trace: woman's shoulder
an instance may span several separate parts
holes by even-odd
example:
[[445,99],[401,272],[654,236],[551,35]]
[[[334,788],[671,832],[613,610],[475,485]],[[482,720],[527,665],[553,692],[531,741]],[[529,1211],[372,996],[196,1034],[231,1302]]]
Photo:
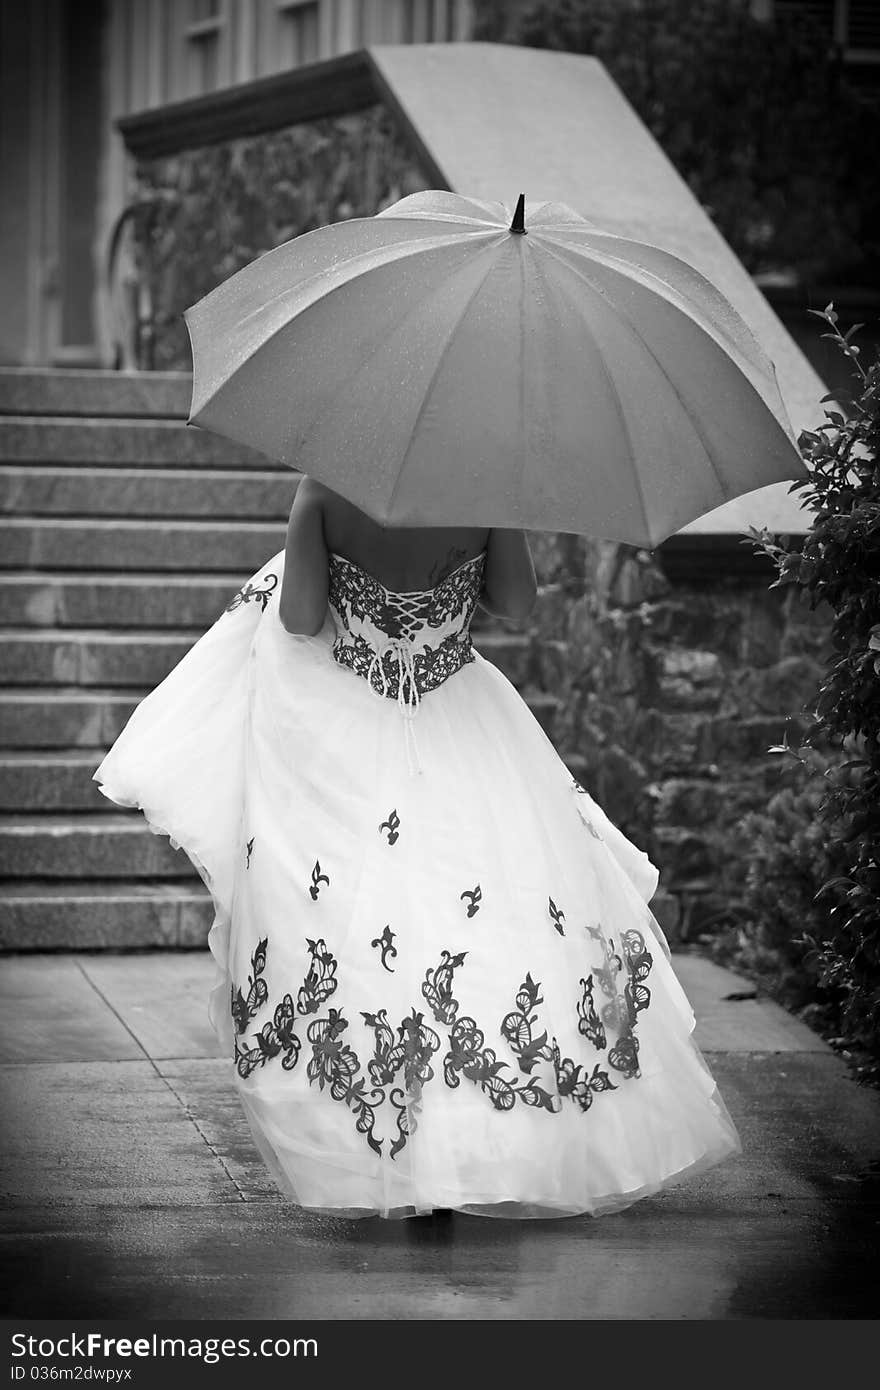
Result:
[[325,508],[331,506],[334,500],[343,501],[331,489],[315,478],[303,473],[298,481],[296,489],[296,498],[303,504]]

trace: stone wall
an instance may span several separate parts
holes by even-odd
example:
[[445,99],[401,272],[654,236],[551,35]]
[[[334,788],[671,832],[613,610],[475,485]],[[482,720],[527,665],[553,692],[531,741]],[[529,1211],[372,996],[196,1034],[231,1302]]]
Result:
[[673,940],[687,942],[742,919],[741,891],[748,844],[737,827],[745,812],[765,806],[788,772],[789,760],[767,752],[789,732],[795,744],[802,714],[817,688],[828,631],[827,617],[809,610],[794,589],[769,589],[772,573],[735,573],[728,542],[711,573],[669,579],[669,565],[630,548],[569,537],[531,537],[541,589],[532,625],[527,683],[556,695],[560,701],[553,734],[561,755],[615,822],[649,853],[661,871],[661,888],[654,912]]
[[152,304],[151,368],[190,370],[191,360],[182,311],[257,256],[301,233],[335,221],[371,215],[403,197],[431,186],[384,106],[378,105],[347,115],[305,122],[266,134],[233,140],[140,163],[136,169],[138,214],[135,233],[137,261]]

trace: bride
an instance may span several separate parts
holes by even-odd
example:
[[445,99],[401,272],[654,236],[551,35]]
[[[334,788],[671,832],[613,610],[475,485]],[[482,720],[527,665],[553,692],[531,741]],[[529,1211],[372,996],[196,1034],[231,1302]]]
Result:
[[738,1150],[740,1140],[692,1035],[694,1019],[649,906],[658,873],[577,783],[512,685],[471,643],[470,624],[478,603],[501,618],[523,619],[536,599],[535,573],[524,533],[478,528],[385,529],[315,480],[304,478],[295,495],[285,549],[262,566],[168,677],[144,700],[93,776],[111,801],[141,808],[152,829],[186,851],[212,893],[216,913],[209,940],[218,971],[209,1009],[257,1145],[281,1190],[306,1209],[355,1216],[409,1216],[447,1208],[494,1216],[541,1217],[614,1211]]

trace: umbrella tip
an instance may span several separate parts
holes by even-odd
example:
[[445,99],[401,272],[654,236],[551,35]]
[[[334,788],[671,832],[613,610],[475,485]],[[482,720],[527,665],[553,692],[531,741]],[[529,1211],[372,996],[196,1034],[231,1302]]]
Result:
[[527,234],[524,223],[524,217],[525,195],[521,193],[518,199],[512,221],[509,229],[511,233],[523,234]]

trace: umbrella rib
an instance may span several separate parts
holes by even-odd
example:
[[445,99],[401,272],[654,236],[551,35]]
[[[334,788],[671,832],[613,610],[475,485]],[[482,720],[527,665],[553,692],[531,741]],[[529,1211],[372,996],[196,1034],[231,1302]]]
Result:
[[[669,375],[661,361],[636,328],[631,318],[622,308],[608,300],[590,278],[580,269],[573,266],[549,247],[545,245],[546,254],[554,258],[608,303],[620,321],[626,324],[631,334],[641,345],[656,364],[661,374],[672,390],[685,416],[691,425],[703,451],[724,501],[738,494],[730,493],[725,486],[697,420],[691,415],[675,383]],[[715,342],[696,320],[685,315],[693,325],[711,341]],[[635,471],[640,493],[645,502],[637,467]],[[670,304],[674,311],[685,314],[678,306]],[[755,388],[743,373],[744,379],[754,392]],[[612,382],[612,387],[618,400],[619,396]],[[646,510],[645,517],[647,523],[649,519]]]
[[[432,372],[410,432],[410,438],[405,450],[393,485],[387,500],[387,511],[390,512],[398,492],[404,470],[410,455],[418,428],[453,342],[455,334],[484,285],[493,268],[494,261],[490,259],[484,274],[462,307],[451,328],[448,337]],[[493,253],[497,248],[493,246],[487,249]]]
[[[583,250],[576,241],[568,241],[548,228],[542,237],[543,242],[555,243],[574,253],[588,255],[598,263],[649,291],[653,291],[671,307],[686,312],[678,301],[689,297],[677,287],[673,278],[647,266],[634,264],[623,256],[597,246]],[[612,239],[638,248],[643,247],[658,252],[676,266],[695,275],[705,289],[722,301],[733,313],[738,325],[743,331],[751,346],[761,358],[759,365],[765,372],[772,363],[758,338],[734,304],[699,269],[662,247],[615,235]],[[711,319],[711,314],[701,310],[710,322],[712,330],[728,341],[730,348],[722,347],[729,355],[731,349],[747,358],[743,345],[737,341],[735,335]],[[688,313],[689,319],[711,337],[705,325]]]
[[[728,500],[736,494],[729,492],[718,469],[697,418],[692,415],[686,405],[676,384],[668,374],[663,365],[650,346],[637,333],[632,321],[626,313],[622,313],[622,317],[642,343],[648,353],[657,365],[661,373],[672,389],[686,417],[690,423],[702,447],[708,463],[724,500]],[[753,391],[753,385],[744,377]]]
[[[311,309],[320,305],[358,279],[363,279],[372,272],[384,269],[390,265],[413,257],[446,250],[459,244],[457,239],[451,235],[447,237],[421,238],[388,246],[375,247],[348,257],[343,265],[346,273],[296,312],[296,317],[303,317]],[[309,286],[318,284],[327,277],[327,267],[320,267],[305,279],[290,287],[285,287],[241,319],[242,324],[264,313],[271,305],[284,302],[294,292],[300,295]],[[288,327],[291,320],[286,318],[261,341],[260,348]],[[391,253],[371,265],[360,265],[383,252]],[[336,267],[340,272],[343,267]]]
[[[601,353],[597,348],[597,358],[605,380],[612,394],[631,456],[635,459],[635,453],[629,428],[619,391],[602,357]],[[643,486],[638,467],[634,466],[633,471],[646,530],[650,536],[650,520]],[[568,262],[554,253],[550,248],[545,246],[545,252],[565,267],[569,268],[577,276],[595,290],[594,285],[574,267],[569,266]]]
[[[364,278],[374,270],[382,270],[390,264],[416,256],[434,252],[441,253],[455,245],[457,240],[454,235],[438,236],[424,237],[387,246],[377,246],[350,256],[344,264],[352,271],[327,287],[323,293],[316,296],[295,313],[294,317],[302,320],[313,310],[324,304],[333,296],[347,288],[358,278]],[[319,268],[293,287],[287,286],[242,317],[236,326],[240,328],[267,311],[272,305],[283,304],[293,291],[300,295],[306,287],[316,284],[326,277],[326,268]],[[246,358],[236,364],[236,370],[250,360],[290,327],[292,319],[287,317],[267,330],[255,348],[249,351]],[[473,241],[488,241],[490,230],[495,232],[494,241],[499,240],[504,228],[499,228],[467,232]],[[227,383],[223,379],[199,405],[199,415],[208,408]],[[361,269],[357,264],[390,249],[392,254],[374,264]],[[191,340],[193,330],[187,322]],[[212,294],[225,287],[222,283]],[[273,251],[284,250],[283,245]]]

